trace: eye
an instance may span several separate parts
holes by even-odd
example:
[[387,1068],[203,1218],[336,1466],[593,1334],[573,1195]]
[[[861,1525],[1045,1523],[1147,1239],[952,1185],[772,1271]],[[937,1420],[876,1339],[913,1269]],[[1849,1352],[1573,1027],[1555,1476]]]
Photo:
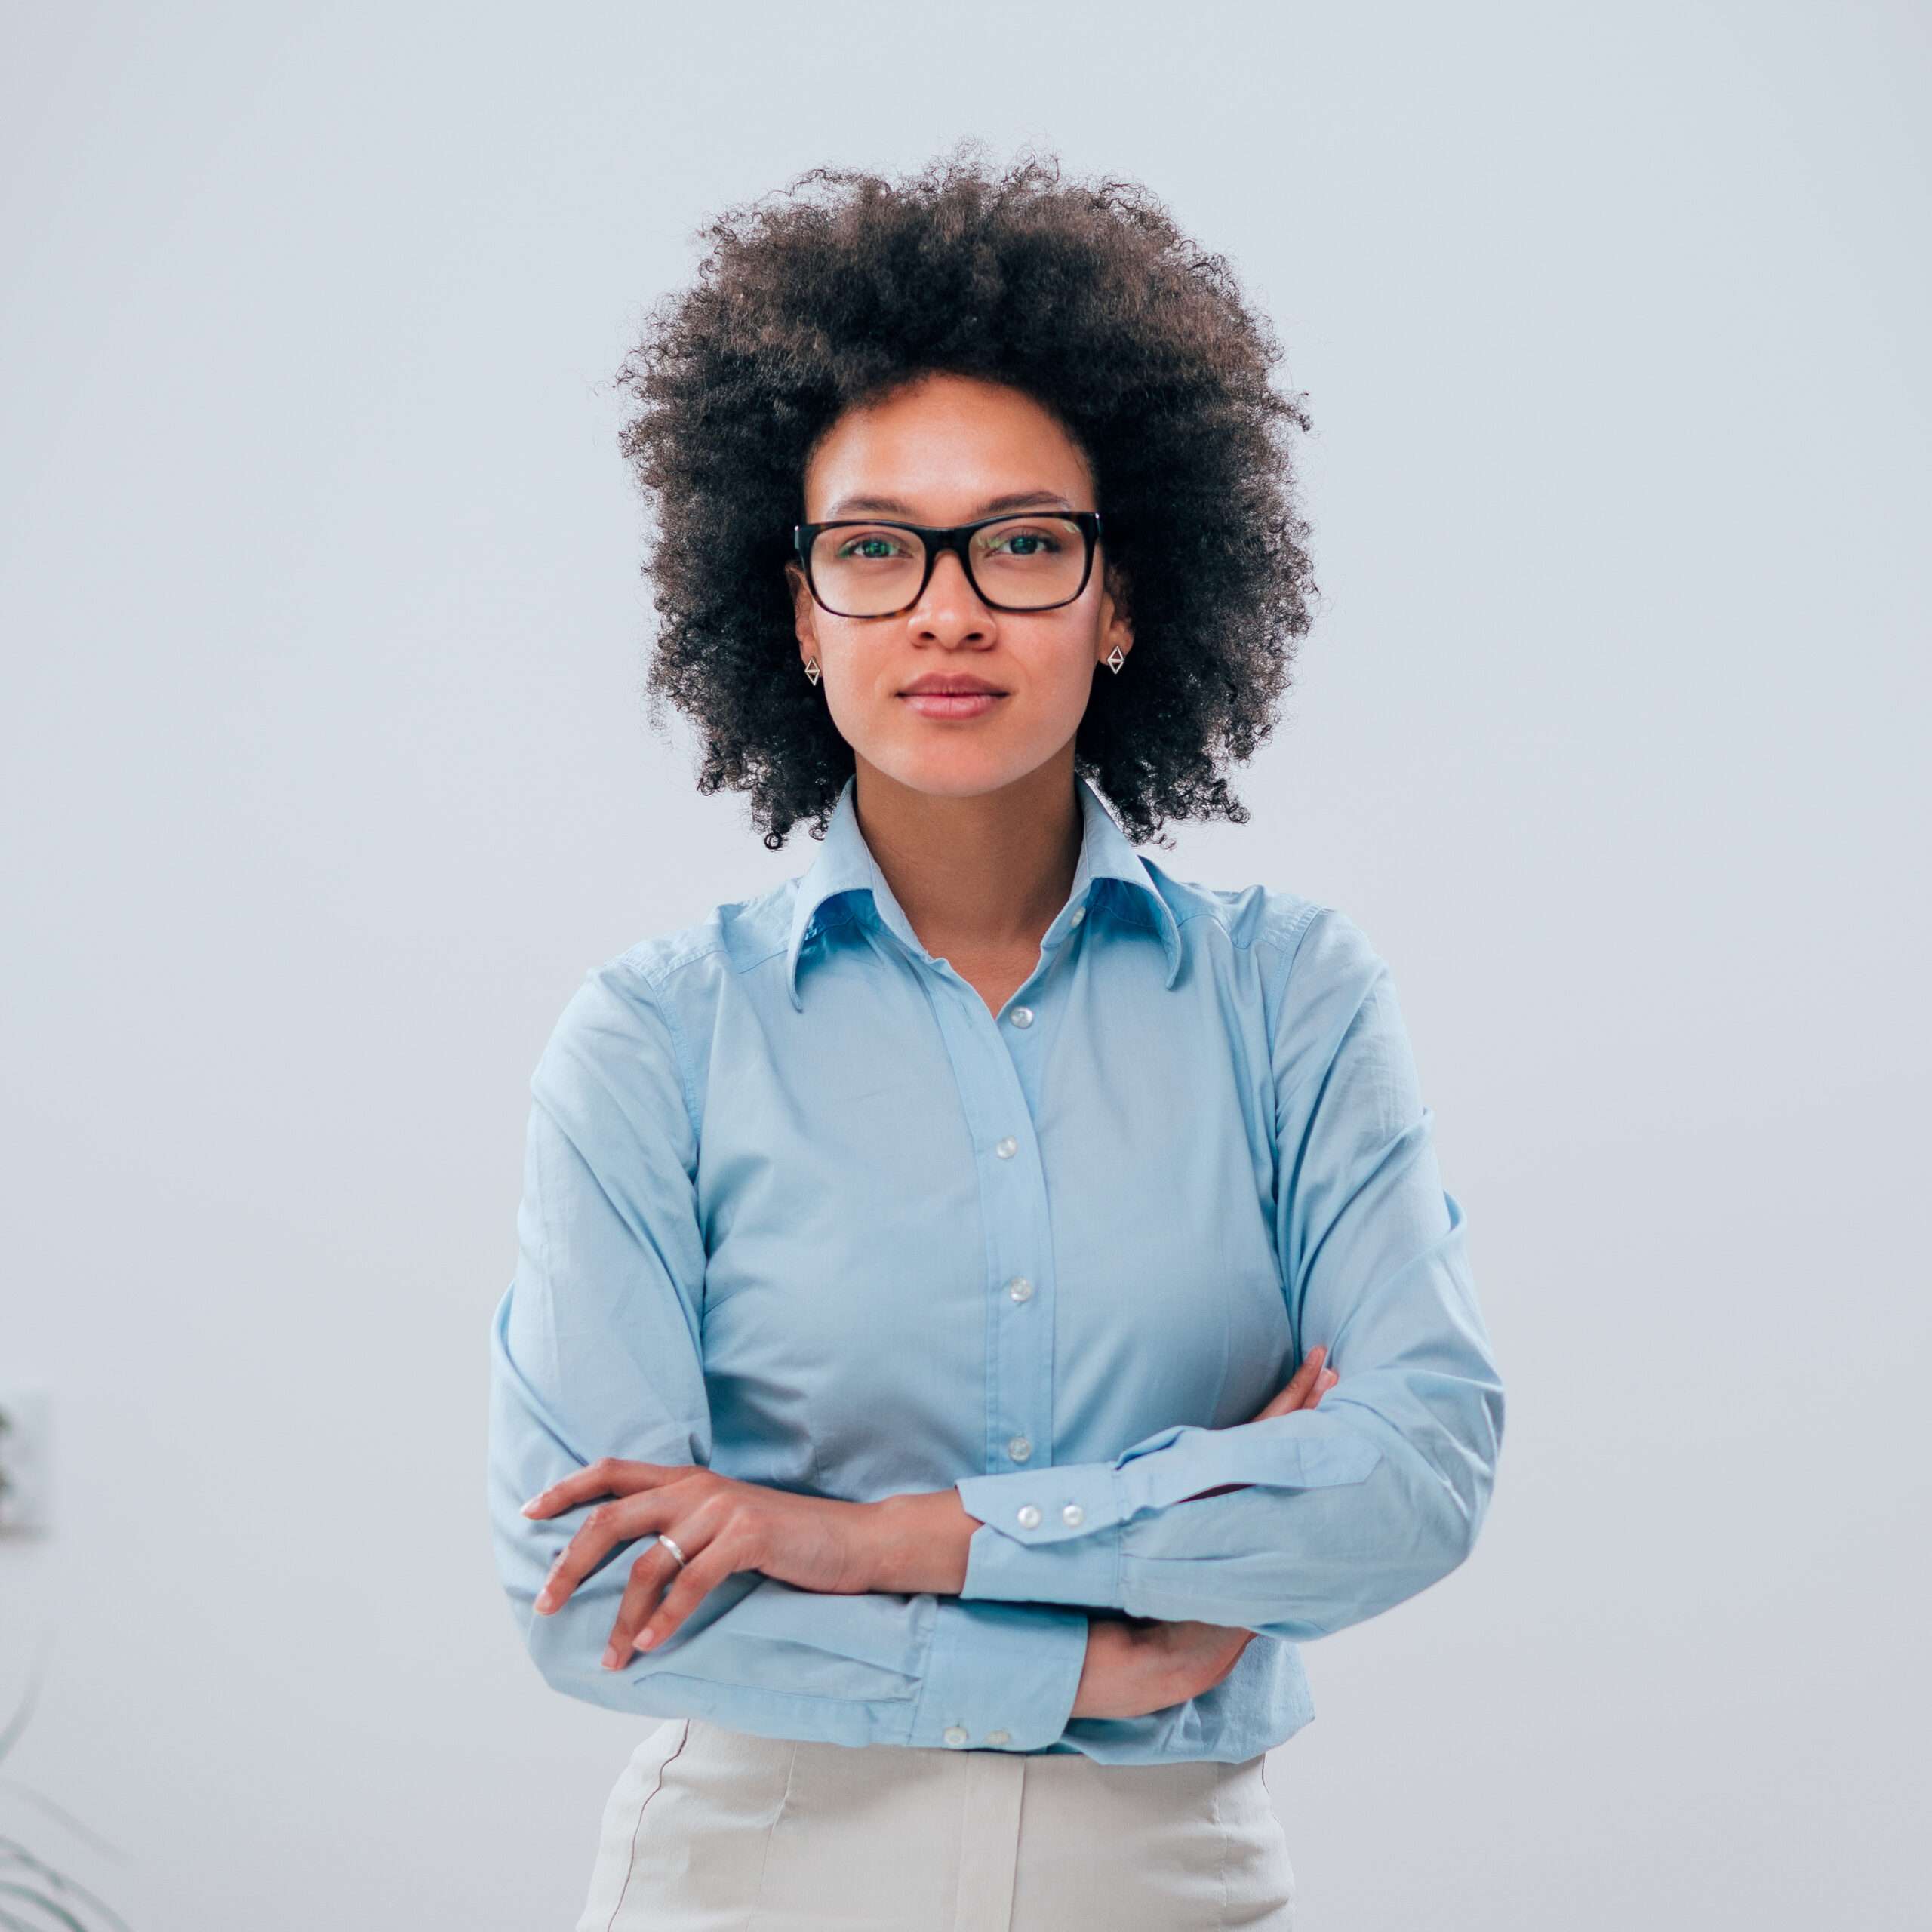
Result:
[[878,530],[850,534],[838,543],[834,554],[840,560],[883,561],[907,554],[898,537]]
[[1066,546],[1061,536],[1048,528],[1002,525],[984,534],[983,547],[988,555],[1004,555],[1022,561],[1059,553]]

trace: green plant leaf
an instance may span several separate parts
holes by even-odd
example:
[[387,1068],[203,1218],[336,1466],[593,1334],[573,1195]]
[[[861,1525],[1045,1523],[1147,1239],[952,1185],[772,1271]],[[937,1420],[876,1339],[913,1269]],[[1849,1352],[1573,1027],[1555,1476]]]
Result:
[[69,1932],[90,1932],[82,1920],[48,1897],[23,1886],[0,1879],[0,1894],[17,1895],[52,1916]]

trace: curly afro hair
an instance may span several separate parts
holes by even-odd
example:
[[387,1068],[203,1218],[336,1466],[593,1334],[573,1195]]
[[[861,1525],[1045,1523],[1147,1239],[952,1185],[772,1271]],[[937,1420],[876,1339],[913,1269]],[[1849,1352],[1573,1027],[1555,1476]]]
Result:
[[646,565],[661,626],[645,689],[654,724],[667,697],[700,728],[700,792],[747,790],[767,848],[777,850],[801,817],[821,839],[854,758],[813,685],[798,672],[786,563],[810,452],[840,414],[931,371],[971,375],[1020,388],[1054,415],[1088,458],[1106,525],[1109,580],[1134,624],[1131,675],[1099,675],[1075,742],[1075,764],[1109,800],[1133,843],[1154,840],[1166,817],[1248,821],[1217,764],[1249,758],[1269,734],[1316,590],[1288,448],[1290,429],[1310,429],[1303,395],[1274,390],[1269,372],[1283,352],[1267,321],[1247,309],[1226,261],[1192,242],[1147,189],[1128,181],[1064,182],[1058,162],[1030,155],[991,173],[969,140],[908,178],[820,166],[777,195],[725,211],[698,232],[709,245],[694,285],[662,299],[616,377],[635,404],[618,438],[655,523]]

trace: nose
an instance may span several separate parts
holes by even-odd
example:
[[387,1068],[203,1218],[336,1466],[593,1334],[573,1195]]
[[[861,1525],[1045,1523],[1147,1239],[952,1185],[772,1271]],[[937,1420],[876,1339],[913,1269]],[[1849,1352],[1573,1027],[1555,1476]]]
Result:
[[907,616],[913,634],[932,638],[943,642],[954,642],[989,636],[994,626],[993,615],[975,593],[959,556],[949,549],[938,556],[922,595]]

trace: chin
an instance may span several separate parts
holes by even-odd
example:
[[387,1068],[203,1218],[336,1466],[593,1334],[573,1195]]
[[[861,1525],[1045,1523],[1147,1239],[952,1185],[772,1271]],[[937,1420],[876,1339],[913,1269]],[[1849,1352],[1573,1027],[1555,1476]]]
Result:
[[909,746],[900,742],[875,754],[860,749],[860,755],[886,777],[907,789],[935,797],[975,797],[995,792],[1024,780],[1053,755],[1058,745],[1035,752],[1014,747],[968,743],[962,731],[954,744]]

